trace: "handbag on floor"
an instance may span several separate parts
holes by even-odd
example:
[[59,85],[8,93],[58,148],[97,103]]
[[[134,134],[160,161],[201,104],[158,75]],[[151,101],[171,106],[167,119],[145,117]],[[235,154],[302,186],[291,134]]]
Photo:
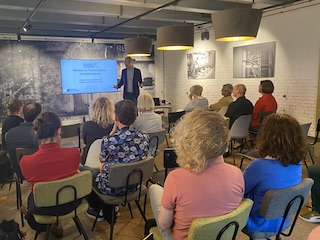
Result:
[[22,233],[19,228],[19,224],[17,223],[13,220],[7,221],[8,220],[3,220],[0,225],[0,240],[20,240],[25,238],[25,234]]

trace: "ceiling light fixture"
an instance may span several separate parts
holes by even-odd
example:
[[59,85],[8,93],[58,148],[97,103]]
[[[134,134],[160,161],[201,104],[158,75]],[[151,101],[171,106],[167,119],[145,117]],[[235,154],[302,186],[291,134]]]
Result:
[[234,8],[236,9],[228,9],[211,14],[213,27],[215,35],[216,41],[228,42],[233,41],[252,40],[256,38],[262,16],[263,11],[258,9]]
[[25,32],[29,31],[32,27],[32,23],[31,25],[28,21],[23,28],[24,33]]
[[124,39],[124,43],[127,55],[128,56],[149,56],[151,55],[152,43],[152,39],[147,37],[130,37],[132,38],[128,38]]
[[157,28],[157,49],[160,50],[185,50],[193,48],[194,44],[194,31],[193,26],[180,26],[174,25],[172,26],[165,26]]

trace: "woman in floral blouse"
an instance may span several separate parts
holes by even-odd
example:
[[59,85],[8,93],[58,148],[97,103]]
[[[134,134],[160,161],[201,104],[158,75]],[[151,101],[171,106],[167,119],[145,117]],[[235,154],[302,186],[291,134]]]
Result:
[[135,105],[130,100],[124,100],[119,102],[115,106],[115,121],[113,129],[109,136],[105,136],[102,140],[100,159],[101,163],[100,172],[95,180],[98,188],[102,193],[110,195],[121,195],[125,193],[125,189],[110,189],[108,186],[108,175],[111,165],[115,164],[135,162],[147,158],[149,142],[147,134],[136,130],[130,125],[133,124],[136,118],[137,114]]
[[[109,195],[123,195],[125,192],[125,188],[111,189],[108,185],[108,176],[111,165],[116,164],[122,164],[139,161],[146,158],[148,154],[149,144],[148,134],[140,132],[136,130],[130,125],[134,123],[137,115],[137,107],[129,100],[122,100],[115,105],[115,119],[113,129],[108,136],[103,137],[102,141],[100,158],[101,164],[100,170],[94,177],[93,187],[100,191],[101,193]],[[98,210],[99,197],[92,191],[90,195],[87,197],[90,207],[87,212],[87,216],[94,218]],[[111,206],[106,205],[103,209],[103,213],[99,213],[98,221],[105,219],[110,222]],[[132,186],[134,190],[137,186]]]

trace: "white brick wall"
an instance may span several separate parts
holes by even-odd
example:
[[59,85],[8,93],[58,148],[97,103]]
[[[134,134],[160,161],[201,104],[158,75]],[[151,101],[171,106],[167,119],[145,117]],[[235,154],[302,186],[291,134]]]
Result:
[[[275,77],[271,79],[275,86],[274,96],[276,97],[279,107],[278,112],[285,112],[297,118],[300,123],[313,122],[308,134],[313,136],[315,130],[317,93],[319,66],[320,32],[320,5],[309,7],[270,16],[270,13],[264,14],[261,23],[257,39],[253,41],[247,41],[232,43],[219,43],[214,40],[214,34],[213,29],[209,30],[211,40],[201,41],[200,36],[201,32],[195,31],[195,45],[194,49],[188,51],[167,51],[163,52],[157,51],[155,60],[156,66],[156,95],[167,100],[173,104],[175,110],[183,108],[188,102],[186,93],[193,84],[201,84],[204,88],[203,96],[207,97],[210,103],[213,103],[221,97],[221,88],[223,84],[228,83],[235,85],[239,83],[245,84],[247,88],[247,92],[246,96],[255,104],[256,100],[261,96],[258,91],[259,82],[263,79],[233,79],[233,47],[267,42],[276,41]],[[197,52],[207,50],[216,50],[216,70],[215,79],[200,79],[192,80],[187,78],[187,53]]]

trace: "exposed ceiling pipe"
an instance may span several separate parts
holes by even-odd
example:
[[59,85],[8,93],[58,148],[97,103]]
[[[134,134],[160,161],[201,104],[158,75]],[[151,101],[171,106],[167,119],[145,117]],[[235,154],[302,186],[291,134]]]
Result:
[[151,13],[154,12],[158,11],[166,7],[173,5],[175,5],[181,1],[184,1],[182,0],[177,0],[173,1],[158,7],[154,9],[148,11],[136,16],[126,20],[117,24],[102,30],[96,33],[92,34],[87,37],[92,38],[93,38],[97,35],[110,30],[126,23],[133,20],[138,19]]
[[46,0],[40,0],[36,7],[34,9],[25,21],[21,26],[18,31],[17,34],[18,36],[20,33],[20,32],[27,23],[28,25],[31,19],[36,13],[38,11],[45,1]]

